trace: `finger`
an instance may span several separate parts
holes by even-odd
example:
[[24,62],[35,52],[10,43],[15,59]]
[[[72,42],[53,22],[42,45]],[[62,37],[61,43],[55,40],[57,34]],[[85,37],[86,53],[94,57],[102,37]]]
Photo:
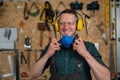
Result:
[[82,39],[80,38],[77,39],[80,43]]
[[60,47],[59,46],[55,46],[54,50],[55,49],[57,51],[61,50],[60,49]]
[[60,46],[60,43],[56,42],[54,42],[54,45]]
[[53,39],[52,42],[56,42],[56,39]]
[[58,45],[58,43],[56,39],[54,37],[51,41],[52,44],[54,45]]
[[78,45],[79,44],[79,40],[77,40],[79,39],[75,40],[74,45]]
[[83,38],[79,38],[79,42],[80,41],[83,46],[84,44],[84,43],[82,39]]
[[78,42],[76,42],[78,41],[74,42],[73,46],[73,50],[75,50],[78,45]]

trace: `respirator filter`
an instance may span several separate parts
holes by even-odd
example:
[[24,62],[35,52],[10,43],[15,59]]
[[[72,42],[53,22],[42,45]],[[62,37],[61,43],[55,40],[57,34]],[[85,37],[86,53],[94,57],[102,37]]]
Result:
[[61,45],[65,47],[66,48],[70,48],[70,47],[73,43],[74,42],[74,38],[72,36],[64,35],[61,39]]

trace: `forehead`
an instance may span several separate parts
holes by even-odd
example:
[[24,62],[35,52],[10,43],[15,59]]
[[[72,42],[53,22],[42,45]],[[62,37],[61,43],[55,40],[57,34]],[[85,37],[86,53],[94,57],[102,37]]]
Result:
[[59,18],[60,22],[62,20],[76,20],[76,18],[74,14],[64,13],[60,15]]

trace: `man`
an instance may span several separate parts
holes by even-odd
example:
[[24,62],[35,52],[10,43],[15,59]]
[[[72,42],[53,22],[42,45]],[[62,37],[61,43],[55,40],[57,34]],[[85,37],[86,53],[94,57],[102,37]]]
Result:
[[[76,39],[77,38],[74,38],[76,34],[76,28],[78,19],[77,15],[75,11],[70,9],[67,9],[60,13],[58,23],[60,32],[63,37],[59,41],[55,39],[52,39],[48,46],[46,48],[42,53],[40,58],[36,63],[31,66],[30,73],[29,78],[30,76],[30,80],[32,80],[42,74],[46,68],[50,65],[50,71],[51,75],[49,80],[92,80],[90,73],[90,71],[91,69],[96,79],[97,80],[110,80],[110,73],[109,71],[102,60],[101,61],[101,56],[95,47],[91,42],[87,42],[83,41],[80,37]],[[66,45],[68,41],[69,42],[72,41],[70,45]]]

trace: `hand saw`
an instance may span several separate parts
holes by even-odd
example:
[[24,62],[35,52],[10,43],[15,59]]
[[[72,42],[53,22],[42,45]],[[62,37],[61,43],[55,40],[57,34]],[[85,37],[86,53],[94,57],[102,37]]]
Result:
[[1,65],[2,65],[1,53],[0,51],[0,80],[2,80],[2,74],[1,76],[2,72],[1,74],[2,67]]
[[113,44],[111,42],[110,47],[110,52],[109,65],[110,70],[111,74],[111,80],[114,80],[115,79],[117,75],[115,71],[115,66],[114,59],[113,48]]

